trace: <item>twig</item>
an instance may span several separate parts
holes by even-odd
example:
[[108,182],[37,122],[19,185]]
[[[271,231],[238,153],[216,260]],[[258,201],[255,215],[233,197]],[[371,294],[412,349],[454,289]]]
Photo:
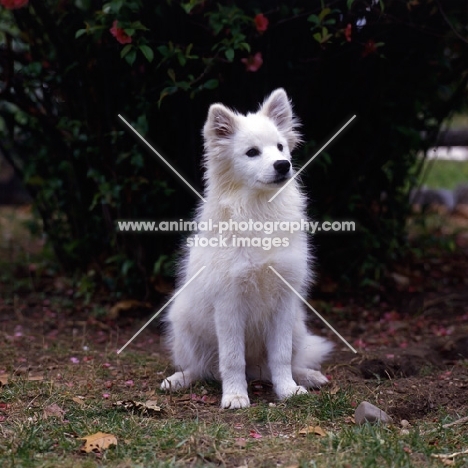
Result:
[[443,429],[448,428],[456,425],[460,425],[468,422],[468,416],[462,418],[457,420],[450,423],[445,424],[441,427],[445,428]]

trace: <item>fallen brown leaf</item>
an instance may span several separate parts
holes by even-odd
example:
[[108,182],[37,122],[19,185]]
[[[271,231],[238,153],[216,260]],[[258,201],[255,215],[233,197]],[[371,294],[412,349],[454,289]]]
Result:
[[184,402],[191,401],[192,399],[191,395],[187,394],[185,394],[179,397],[174,399],[175,402]]
[[50,417],[56,417],[60,419],[62,421],[65,413],[65,411],[56,404],[55,403],[53,404],[48,406],[44,408],[43,413],[44,420]]
[[94,452],[99,453],[103,450],[108,449],[112,445],[117,445],[117,438],[113,435],[99,432],[94,434],[80,438],[78,440],[85,440],[84,444],[80,450],[87,453]]
[[304,428],[299,431],[299,435],[302,435],[315,434],[323,437],[327,435],[325,431],[319,426],[309,426],[305,428]]
[[76,403],[80,404],[81,405],[85,404],[85,402],[83,398],[81,397],[73,397],[72,400],[73,401]]
[[0,374],[0,385],[3,386],[8,384],[9,374],[3,373],[4,374]]
[[215,396],[207,396],[209,395],[202,397],[202,402],[208,405],[218,405],[219,403],[219,398]]
[[235,444],[237,447],[244,448],[246,447],[247,443],[245,438],[236,438],[235,440]]
[[162,410],[157,401],[151,400],[146,401],[145,403],[131,400],[126,400],[122,401],[118,401],[112,405],[116,407],[121,407],[128,411],[137,411],[143,414],[153,415],[160,414]]
[[121,312],[127,311],[135,309],[148,309],[152,307],[150,303],[133,300],[124,300],[120,301],[110,308],[107,318],[112,319],[117,319]]

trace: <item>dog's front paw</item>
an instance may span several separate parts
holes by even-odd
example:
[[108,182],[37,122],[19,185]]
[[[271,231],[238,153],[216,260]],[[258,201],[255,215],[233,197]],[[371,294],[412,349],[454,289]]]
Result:
[[297,383],[305,387],[310,388],[318,388],[328,383],[329,381],[326,376],[319,371],[311,369],[306,369],[302,371],[297,373],[294,377]]
[[278,398],[281,400],[288,398],[295,395],[304,394],[308,393],[307,389],[305,387],[296,385],[290,385],[292,386],[287,386],[279,388],[276,391]]
[[236,409],[249,407],[250,403],[249,399],[247,395],[237,394],[226,394],[222,396],[221,407],[227,409]]

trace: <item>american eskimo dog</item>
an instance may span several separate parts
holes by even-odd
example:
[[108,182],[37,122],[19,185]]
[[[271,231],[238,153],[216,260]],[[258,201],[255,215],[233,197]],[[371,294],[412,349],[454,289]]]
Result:
[[[300,300],[291,289],[275,272],[279,273],[295,290],[304,296],[312,278],[309,268],[311,257],[307,242],[307,233],[303,231],[268,233],[243,229],[249,220],[265,223],[273,221],[297,222],[305,218],[305,198],[301,193],[295,179],[270,202],[271,197],[293,176],[290,154],[299,141],[298,124],[285,91],[277,88],[265,101],[257,112],[241,115],[220,104],[212,104],[203,130],[205,146],[205,202],[199,208],[197,221],[208,223],[210,219],[215,228],[223,222],[235,227],[216,245],[220,235],[216,230],[198,233],[199,240],[205,237],[205,243],[199,242],[188,248],[179,279],[179,291],[167,315],[169,342],[177,372],[163,381],[161,388],[167,390],[183,388],[200,379],[213,378],[222,381],[222,408],[241,408],[249,406],[247,379],[270,380],[279,399],[306,392],[306,387],[319,387],[328,381],[320,371],[320,364],[332,348],[331,342],[308,333],[305,322],[305,312]],[[275,243],[253,242],[258,236],[262,242],[268,237],[279,238]],[[195,280],[183,288],[204,265],[203,270]],[[240,246],[238,237],[244,238]]]

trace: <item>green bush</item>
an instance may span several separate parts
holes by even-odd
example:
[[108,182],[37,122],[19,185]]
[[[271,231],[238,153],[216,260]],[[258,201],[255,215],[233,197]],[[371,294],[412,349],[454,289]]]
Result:
[[456,1],[439,2],[430,0],[352,1],[244,1],[214,2],[205,0],[145,2],[141,0],[100,2],[91,0],[1,0],[0,72],[4,81],[0,97],[0,151],[14,164],[31,194],[58,259],[67,270],[90,271],[112,290],[151,293],[159,275],[171,275],[171,261],[179,239],[170,235],[117,234],[115,224],[116,219],[176,219],[190,217],[198,199],[125,128],[117,116],[122,113],[191,182],[201,190],[201,130],[210,102],[221,101],[242,111],[249,110],[274,88],[281,86],[289,92],[302,123],[306,144],[296,153],[299,166],[354,113],[358,119],[301,176],[310,195],[313,216],[320,219],[355,219],[360,230],[354,234],[317,236],[320,270],[356,283],[377,282],[387,262],[396,260],[404,250],[408,191],[417,179],[416,153],[433,142],[443,118],[463,104],[467,75],[466,39],[462,36],[467,7]]

